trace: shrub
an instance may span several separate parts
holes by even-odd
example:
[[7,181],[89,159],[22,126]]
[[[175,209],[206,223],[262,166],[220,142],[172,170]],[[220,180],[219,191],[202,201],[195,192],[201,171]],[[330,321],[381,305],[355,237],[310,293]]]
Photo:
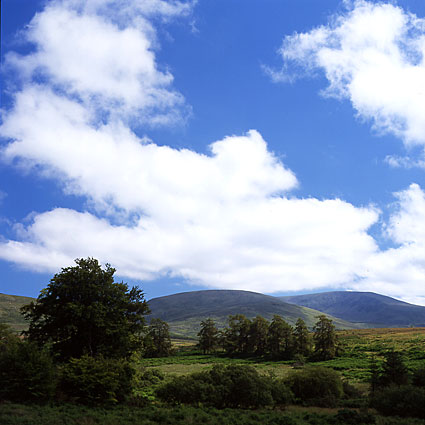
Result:
[[371,424],[375,424],[376,422],[375,418],[372,414],[365,412],[359,412],[355,410],[347,409],[343,409],[338,411],[334,418],[336,424],[348,425]]
[[323,367],[308,367],[299,371],[293,372],[287,377],[286,382],[296,397],[300,402],[304,402],[321,406],[331,407],[335,405],[337,400],[341,398],[343,394],[343,386],[342,381],[338,373],[331,369]]
[[158,397],[167,402],[194,404],[201,403],[219,408],[229,407],[234,408],[254,408],[276,404],[284,404],[291,399],[291,393],[282,381],[259,375],[255,368],[248,366],[231,365],[227,366],[216,365],[211,370],[181,377],[176,377],[159,388],[157,392]]
[[406,385],[404,386],[392,386],[383,389],[375,393],[371,401],[372,407],[376,408],[382,415],[395,416],[425,418],[425,388]]
[[423,367],[421,368],[416,370],[413,374],[412,381],[413,385],[420,387],[425,387],[425,367]]
[[10,344],[2,346],[0,353],[0,399],[15,401],[47,401],[53,396],[56,384],[56,371],[51,357],[47,352],[38,348],[35,344],[25,341],[13,340]]
[[63,366],[60,381],[60,392],[67,398],[75,402],[88,405],[113,404],[124,400],[131,394],[131,384],[134,370],[127,361],[120,359],[106,359],[101,356],[97,357],[92,357],[85,355],[80,358],[72,358],[68,363]]

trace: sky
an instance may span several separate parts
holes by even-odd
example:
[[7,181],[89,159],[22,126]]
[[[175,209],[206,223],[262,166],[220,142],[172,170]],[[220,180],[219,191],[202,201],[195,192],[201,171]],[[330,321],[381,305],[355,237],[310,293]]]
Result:
[[93,257],[116,268],[116,279],[143,288],[147,299],[184,291],[207,289],[238,289],[277,295],[343,290],[371,291],[425,306],[425,2],[421,0],[377,1],[296,0],[202,0],[194,1],[138,0],[2,0],[1,7],[0,224],[0,292],[36,297],[53,275],[79,258]]

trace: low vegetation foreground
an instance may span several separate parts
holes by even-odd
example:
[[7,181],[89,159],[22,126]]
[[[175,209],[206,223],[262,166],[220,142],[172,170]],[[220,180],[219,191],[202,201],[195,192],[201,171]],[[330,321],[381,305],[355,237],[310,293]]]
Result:
[[317,316],[313,329],[309,329],[302,318],[291,324],[278,315],[267,319],[259,316],[249,318],[242,314],[231,315],[223,328],[210,318],[200,321],[196,340],[171,338],[168,323],[158,318],[145,322],[149,307],[140,290],[113,281],[114,269],[108,266],[103,270],[95,259],[77,259],[77,266],[67,268],[55,275],[37,299],[21,308],[29,326],[21,338],[3,322],[0,329],[0,424],[23,424],[263,424],[299,425],[310,424],[363,424],[394,425],[425,424],[425,328],[360,329],[336,330],[332,319],[324,315]]

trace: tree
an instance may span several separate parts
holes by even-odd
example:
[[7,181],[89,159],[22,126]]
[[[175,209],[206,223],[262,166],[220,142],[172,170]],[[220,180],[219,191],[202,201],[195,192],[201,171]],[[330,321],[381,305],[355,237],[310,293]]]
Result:
[[265,353],[267,346],[267,339],[269,326],[269,322],[264,318],[260,316],[256,316],[252,321],[250,325],[249,336],[249,352],[254,353],[257,355],[262,355]]
[[268,349],[272,356],[276,358],[291,359],[293,352],[293,330],[291,326],[286,322],[278,315],[274,315],[269,327],[268,334]]
[[97,260],[92,258],[74,260],[77,266],[64,268],[52,278],[48,286],[41,291],[37,300],[22,308],[22,313],[29,322],[29,329],[26,333],[30,341],[34,341],[41,346],[48,344],[58,360],[65,361],[73,357],[78,358],[85,354],[91,356],[102,355],[106,358],[115,358],[128,357],[142,345],[142,333],[145,327],[144,315],[150,312],[142,291],[137,286],[130,289],[126,283],[115,283],[113,277],[116,270],[107,264],[103,270]]
[[332,320],[328,318],[324,315],[320,315],[313,329],[314,333],[313,337],[315,346],[314,351],[315,356],[317,360],[328,360],[333,358],[336,356],[337,348],[337,337],[334,326]]
[[210,317],[204,321],[201,322],[200,326],[201,328],[198,334],[199,342],[199,346],[201,350],[205,353],[203,354],[210,353],[217,347],[218,343],[218,337],[219,333],[217,328],[214,322]]
[[294,352],[303,356],[308,357],[311,355],[312,347],[312,340],[307,327],[304,321],[300,317],[296,323],[293,333],[294,339]]
[[56,369],[53,363],[50,353],[34,344],[16,337],[8,340],[7,344],[0,344],[0,400],[8,400],[18,402],[41,401],[48,401],[53,395],[55,390],[56,380]]
[[169,356],[172,350],[172,346],[169,331],[169,327],[168,323],[158,318],[153,318],[150,323],[147,335],[145,339],[145,357],[164,357]]
[[378,387],[379,387],[381,378],[380,377],[380,372],[376,359],[377,358],[373,355],[370,360],[369,366],[370,376],[370,390],[372,395],[374,394]]
[[229,315],[229,325],[222,333],[222,343],[224,348],[228,354],[247,354],[249,347],[249,334],[251,321],[242,314],[238,314],[234,315]]
[[383,364],[383,369],[381,377],[381,381],[384,386],[388,386],[394,384],[400,386],[408,383],[408,370],[404,362],[403,357],[401,353],[396,351],[390,351],[385,354],[385,360]]

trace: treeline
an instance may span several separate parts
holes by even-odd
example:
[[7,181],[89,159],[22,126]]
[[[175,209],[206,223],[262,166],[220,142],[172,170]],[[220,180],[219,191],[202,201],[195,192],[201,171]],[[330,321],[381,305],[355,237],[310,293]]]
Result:
[[205,353],[211,353],[219,349],[224,350],[229,356],[244,356],[249,355],[262,356],[267,355],[274,359],[285,360],[297,359],[301,361],[308,359],[321,361],[331,359],[337,356],[341,350],[332,320],[324,315],[319,316],[311,335],[304,321],[300,317],[293,328],[280,315],[275,315],[270,322],[259,315],[251,320],[241,314],[229,316],[228,326],[219,331],[213,320],[209,319],[201,322],[198,336],[200,349]]

